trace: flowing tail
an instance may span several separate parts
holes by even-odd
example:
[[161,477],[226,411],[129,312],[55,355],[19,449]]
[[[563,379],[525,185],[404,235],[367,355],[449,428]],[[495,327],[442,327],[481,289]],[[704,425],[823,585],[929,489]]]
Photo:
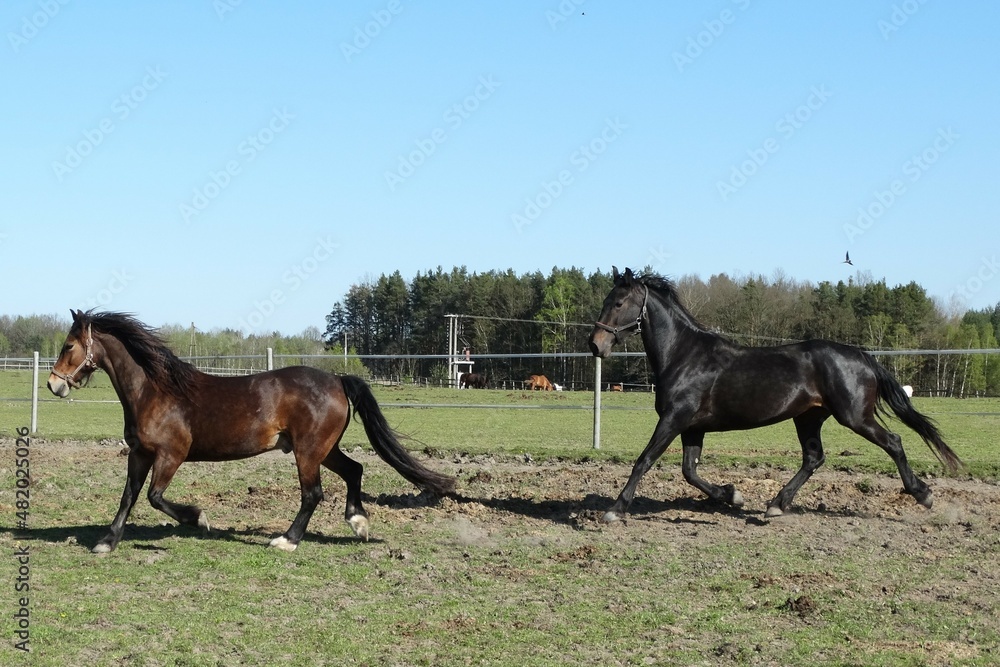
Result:
[[876,410],[882,414],[887,414],[882,402],[886,403],[903,423],[920,435],[937,458],[950,472],[954,473],[965,467],[958,455],[945,443],[933,421],[916,410],[900,385],[883,366],[869,356],[870,365],[876,376],[878,396],[876,404]]
[[355,415],[360,417],[369,440],[378,455],[406,479],[421,489],[427,490],[439,495],[445,495],[455,492],[455,478],[430,470],[415,459],[408,452],[398,441],[395,434],[385,419],[367,383],[358,377],[346,375],[340,377],[345,393],[354,408]]

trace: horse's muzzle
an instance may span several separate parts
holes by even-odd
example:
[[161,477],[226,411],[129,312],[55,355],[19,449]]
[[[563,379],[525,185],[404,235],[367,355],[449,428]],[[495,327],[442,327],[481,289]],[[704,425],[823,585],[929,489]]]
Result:
[[595,329],[588,342],[592,354],[596,357],[602,358],[607,358],[610,354],[615,341],[615,336],[610,332],[599,329]]
[[55,395],[60,398],[66,398],[70,392],[70,386],[64,379],[60,378],[54,374],[51,374],[47,382],[47,388]]

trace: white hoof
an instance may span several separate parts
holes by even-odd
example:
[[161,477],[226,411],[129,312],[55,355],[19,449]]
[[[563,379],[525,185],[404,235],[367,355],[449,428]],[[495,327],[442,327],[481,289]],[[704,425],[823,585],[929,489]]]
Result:
[[293,551],[297,548],[297,544],[292,543],[282,535],[274,539],[270,542],[270,546],[289,552]]
[[348,522],[352,530],[356,536],[366,541],[369,539],[369,522],[367,518],[359,514],[351,517]]
[[765,512],[765,517],[777,517],[783,515],[783,511],[777,506],[769,506]]
[[92,553],[99,554],[105,554],[109,553],[113,550],[109,545],[104,543],[100,543],[92,549]]
[[732,506],[739,507],[744,505],[744,499],[742,495],[739,491],[734,489],[730,503]]
[[207,532],[211,531],[210,530],[210,526],[206,515],[203,510],[199,515],[197,525],[202,528]]
[[620,516],[616,513],[611,511],[607,511],[602,517],[602,521],[606,523],[614,523],[620,521]]

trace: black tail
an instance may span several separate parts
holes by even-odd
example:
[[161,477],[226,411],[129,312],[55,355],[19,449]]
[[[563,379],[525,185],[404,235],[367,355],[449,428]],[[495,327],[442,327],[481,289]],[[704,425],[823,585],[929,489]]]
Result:
[[367,383],[358,377],[350,376],[341,376],[341,381],[346,395],[354,408],[355,415],[360,417],[369,440],[377,454],[405,478],[418,487],[440,495],[445,495],[453,492],[455,488],[455,478],[432,471],[413,458],[409,453],[398,441],[395,434],[385,419]]
[[876,374],[878,394],[876,408],[882,414],[886,413],[881,401],[887,403],[897,417],[907,426],[918,433],[938,459],[953,474],[963,468],[964,464],[957,455],[943,440],[936,426],[932,420],[918,412],[913,406],[909,398],[900,385],[881,364],[869,357],[870,365]]

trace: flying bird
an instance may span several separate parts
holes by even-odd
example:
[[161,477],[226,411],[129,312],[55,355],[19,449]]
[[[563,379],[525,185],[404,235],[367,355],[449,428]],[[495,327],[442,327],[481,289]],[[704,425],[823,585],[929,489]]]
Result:
[[850,258],[849,253],[850,252],[846,252],[845,260],[842,262],[853,266],[853,263]]

